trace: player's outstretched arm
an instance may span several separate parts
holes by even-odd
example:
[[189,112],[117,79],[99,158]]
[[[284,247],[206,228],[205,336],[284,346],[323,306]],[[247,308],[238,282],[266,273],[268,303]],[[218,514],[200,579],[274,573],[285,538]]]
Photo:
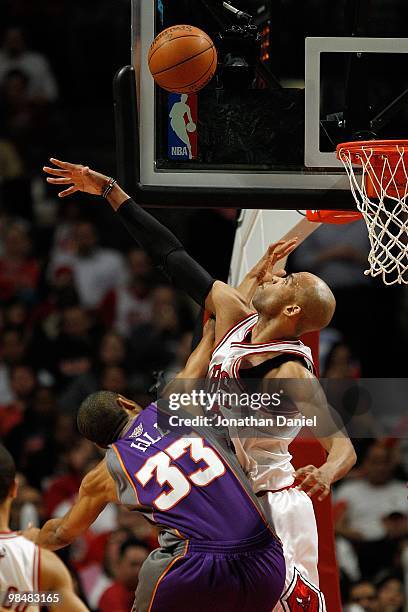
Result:
[[96,519],[109,502],[118,503],[114,481],[110,475],[105,459],[85,476],[81,484],[77,500],[64,517],[47,521],[41,529],[28,529],[22,532],[23,535],[43,548],[50,550],[57,550],[66,546],[85,532]]
[[282,388],[295,404],[301,414],[307,418],[316,418],[316,426],[312,431],[328,454],[325,463],[319,467],[308,465],[296,471],[295,476],[300,481],[299,488],[305,490],[310,497],[319,492],[319,501],[323,500],[330,492],[332,484],[344,477],[354,466],[357,458],[354,448],[340,417],[328,404],[327,399],[318,379],[298,362],[288,362],[272,372],[265,377],[265,383],[271,383],[272,380]]
[[[184,249],[182,244],[169,230],[132,200],[116,183],[106,198],[128,231],[143,247],[152,258],[156,266],[163,270],[176,286],[183,290],[199,304],[217,317],[216,337],[224,334],[227,329],[251,312],[248,305],[239,293],[225,284],[214,280]],[[70,163],[50,158],[55,167],[44,167],[44,172],[48,174],[47,182],[64,187],[59,196],[64,198],[78,191],[101,196],[110,184],[110,178],[85,166]]]
[[40,578],[42,591],[52,592],[58,595],[58,602],[47,604],[47,608],[53,612],[87,612],[88,609],[75,593],[73,587],[71,576],[67,568],[56,554],[48,550],[41,549],[41,573]]
[[215,315],[217,320],[216,333],[216,342],[237,322],[252,312],[249,303],[256,288],[256,283],[260,276],[265,277],[271,266],[271,261],[275,263],[287,255],[295,247],[295,241],[282,242],[274,246],[248,276],[246,282],[241,287],[241,292],[247,287],[249,300],[240,292],[219,281],[215,281],[185,250],[179,240],[164,226],[132,200],[117,184],[112,185],[112,179],[85,166],[50,158],[55,167],[44,167],[44,172],[48,173],[47,182],[64,187],[59,196],[64,198],[78,191],[96,195],[106,194],[107,199],[128,231],[143,247],[152,258],[156,266],[163,270],[176,286],[183,290],[199,304]]
[[187,253],[180,242],[172,232],[130,198],[117,183],[112,186],[112,179],[85,166],[70,163],[51,158],[54,167],[44,167],[44,172],[49,175],[46,181],[63,188],[58,197],[64,198],[78,191],[101,196],[105,194],[108,201],[129,233],[146,251],[155,263],[170,279],[175,285],[186,292],[193,299],[202,307],[214,283],[214,279],[192,258]]

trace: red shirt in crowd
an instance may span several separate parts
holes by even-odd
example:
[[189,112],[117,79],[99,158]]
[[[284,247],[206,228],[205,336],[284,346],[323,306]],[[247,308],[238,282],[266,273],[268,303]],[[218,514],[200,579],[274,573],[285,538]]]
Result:
[[13,260],[8,260],[5,258],[0,258],[0,297],[5,300],[11,298],[17,293],[22,290],[32,290],[36,289],[39,280],[40,270],[38,263],[35,259],[30,259],[17,262]]
[[98,604],[99,612],[129,612],[132,608],[134,601],[135,594],[134,590],[129,590],[123,585],[115,581],[103,594]]

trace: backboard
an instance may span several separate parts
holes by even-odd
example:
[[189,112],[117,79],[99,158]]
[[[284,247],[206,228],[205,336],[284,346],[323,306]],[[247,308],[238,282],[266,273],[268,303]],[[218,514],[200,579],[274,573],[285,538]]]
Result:
[[[327,0],[306,0],[300,4],[297,0],[187,0],[155,0],[151,2],[132,0],[132,70],[126,68],[117,76],[115,87],[119,166],[123,179],[144,205],[197,206],[231,206],[239,208],[322,209],[352,209],[355,205],[344,170],[334,154],[338,143],[358,139],[408,137],[408,75],[404,69],[408,47],[404,29],[408,8],[402,0],[345,0],[334,3]],[[212,82],[197,95],[191,94],[187,102],[197,117],[193,159],[171,131],[169,112],[181,98],[156,87],[147,66],[147,53],[152,40],[162,29],[183,23],[200,27],[211,36],[219,53],[219,68]],[[231,8],[245,12],[240,18]]]

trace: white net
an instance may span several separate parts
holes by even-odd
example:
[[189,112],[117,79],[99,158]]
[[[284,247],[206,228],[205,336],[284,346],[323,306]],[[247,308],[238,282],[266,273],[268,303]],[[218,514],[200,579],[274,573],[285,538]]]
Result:
[[368,258],[370,268],[364,273],[373,277],[381,276],[386,285],[401,284],[408,284],[408,174],[404,159],[408,153],[408,142],[404,145],[388,143],[382,150],[373,143],[355,148],[340,145],[338,149],[338,157],[343,162],[349,178],[353,195],[367,225],[370,243],[370,252]]

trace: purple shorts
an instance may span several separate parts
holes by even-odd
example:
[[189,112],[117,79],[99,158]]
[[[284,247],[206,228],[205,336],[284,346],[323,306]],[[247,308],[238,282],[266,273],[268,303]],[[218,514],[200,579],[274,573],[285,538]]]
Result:
[[[272,535],[268,529],[255,537],[239,542],[211,542],[189,541],[170,552],[162,549],[153,552],[142,568],[139,586],[136,593],[134,612],[214,612],[271,612],[281,595],[284,587],[285,577],[285,564],[281,545]],[[157,571],[160,563],[161,571],[159,576]]]

